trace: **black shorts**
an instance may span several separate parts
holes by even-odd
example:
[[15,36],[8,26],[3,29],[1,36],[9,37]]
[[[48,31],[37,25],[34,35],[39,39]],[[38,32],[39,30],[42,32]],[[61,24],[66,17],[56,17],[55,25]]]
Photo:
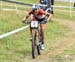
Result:
[[48,22],[45,20],[43,20],[38,22],[41,24],[46,24]]
[[37,21],[41,24],[46,24],[47,22],[46,18],[39,19],[36,17],[35,17]]

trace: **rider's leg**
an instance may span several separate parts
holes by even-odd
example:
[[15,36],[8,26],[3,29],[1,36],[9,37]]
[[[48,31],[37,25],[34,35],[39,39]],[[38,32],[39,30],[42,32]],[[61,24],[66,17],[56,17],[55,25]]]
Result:
[[49,8],[48,13],[50,13],[50,22],[52,20],[53,14],[53,10],[50,10]]
[[45,26],[47,24],[40,24],[41,31],[42,35],[42,44],[44,44],[44,38]]
[[41,49],[44,50],[45,49],[44,44],[44,36],[45,28],[45,24],[40,24],[41,31],[42,37],[42,42]]

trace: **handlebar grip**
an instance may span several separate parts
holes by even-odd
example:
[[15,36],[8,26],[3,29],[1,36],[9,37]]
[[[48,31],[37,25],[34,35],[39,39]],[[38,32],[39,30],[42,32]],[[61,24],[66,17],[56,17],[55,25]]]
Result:
[[24,19],[22,22],[23,23],[25,23]]
[[30,22],[31,21],[23,20],[22,23],[29,24]]

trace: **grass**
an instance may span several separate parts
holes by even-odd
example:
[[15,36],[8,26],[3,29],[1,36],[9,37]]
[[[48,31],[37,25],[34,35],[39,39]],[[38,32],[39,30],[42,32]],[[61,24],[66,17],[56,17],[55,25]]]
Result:
[[[19,62],[23,61],[24,58],[28,56],[32,57],[31,56],[31,45],[29,41],[29,39],[30,35],[28,31],[30,30],[28,29],[26,30],[24,30],[13,35],[7,37],[0,40],[0,62],[4,62],[2,61],[7,62],[9,61],[14,62]],[[59,41],[53,41],[53,39],[57,38],[64,37],[67,32],[68,32],[68,28],[64,27],[66,26],[60,25],[60,24],[56,22],[51,22],[53,23],[48,23],[47,26],[45,34],[46,42],[45,42],[47,46],[46,47],[47,49],[50,44],[51,46],[50,47],[54,44],[58,42]],[[3,33],[13,30],[14,28],[17,29],[15,28],[20,27],[24,25],[20,22],[22,21],[17,20],[19,21],[15,20],[17,21],[10,21],[14,19],[14,17],[10,16],[12,17],[7,16],[7,17],[1,18],[4,19],[5,18],[5,20],[4,21],[3,23],[0,24],[1,26],[1,24],[5,24],[4,23],[5,22],[7,24],[5,25],[4,26],[6,27],[1,29],[1,27],[4,27],[3,26],[3,25],[0,27],[0,29],[1,31],[2,30]],[[9,22],[9,25],[9,29],[8,26],[7,27],[8,24]],[[6,12],[5,11],[5,13],[3,11],[4,15]],[[5,21],[6,21],[7,18],[7,20],[8,22],[6,22]],[[1,20],[0,22],[2,22],[3,20]],[[52,40],[49,42],[47,41]],[[47,45],[48,42],[49,45]],[[11,12],[7,12],[8,13],[9,13]],[[17,18],[16,15],[15,17]],[[12,12],[11,14],[13,14]],[[10,18],[12,19],[9,19]]]
[[31,9],[29,6],[22,5],[11,3],[6,2],[2,2],[2,6],[0,8],[9,8],[7,9],[11,8],[9,9],[15,9],[16,11],[16,9],[24,11]]
[[[23,26],[22,22],[21,24],[22,18],[23,16],[25,16],[19,13],[19,15],[17,12],[13,11],[0,11],[0,32],[1,30],[0,34],[3,33],[8,32],[15,29]],[[14,13],[15,13],[15,14],[14,15]],[[8,14],[8,15],[7,16],[7,14]]]
[[[0,62],[4,62],[2,61],[5,60],[5,62],[8,62],[10,59],[11,62],[15,62],[13,61],[18,62],[19,62],[25,58],[25,57],[30,56],[31,56],[31,45],[29,41],[29,39],[30,35],[28,31],[30,30],[28,28],[26,31],[24,30],[20,32],[13,35],[7,37],[0,40],[0,51],[1,55],[0,53],[0,59],[1,61]],[[45,44],[48,45],[46,47],[47,49],[50,44],[50,47],[59,41],[53,41],[53,39],[58,38],[65,36],[65,35],[68,31],[68,30],[65,26],[61,25],[60,24],[56,22],[51,22],[53,23],[48,23],[47,26],[45,34],[45,39],[46,37],[45,41],[46,40]],[[48,27],[49,26],[51,27]]]
[[23,2],[32,3],[36,3],[34,2],[38,3],[36,1],[38,0],[17,0],[16,1]]
[[[54,9],[54,11],[55,15],[54,15],[56,18],[65,19],[73,21],[75,21],[75,17],[74,19],[75,16],[74,13],[75,15],[75,12],[72,11],[71,13],[69,10],[58,9]],[[59,15],[60,15],[60,16],[59,17]],[[62,17],[62,15],[63,15],[63,16]]]
[[[0,62],[31,62],[31,61],[24,58],[31,57],[31,42],[29,40],[30,34],[29,29],[26,30],[24,30],[17,33],[13,35],[11,35],[5,38],[1,39],[0,40]],[[70,17],[68,12],[64,12],[64,10],[62,11],[59,9],[54,9],[55,15],[54,13],[54,17],[53,21],[55,22],[51,22],[47,24],[46,29],[45,36],[45,40],[46,50],[50,49],[48,48],[54,46],[60,41],[57,41],[57,39],[62,39],[65,35],[66,37],[66,35],[69,31],[70,30],[66,27],[60,24],[55,21],[56,19],[60,19],[60,20],[64,18],[66,20],[70,20],[74,21],[75,20],[74,15],[75,17],[74,13],[72,13],[73,17],[72,18]],[[26,25],[21,22],[22,20],[22,19],[26,13],[20,12],[17,13],[16,11],[4,11],[0,10],[0,34],[1,34],[11,31],[20,27],[25,26],[23,25]],[[70,49],[65,50],[64,53],[61,54],[55,57],[55,58],[59,59],[63,58],[64,54],[68,53],[68,54],[72,53],[75,54],[75,51],[73,51],[74,49],[74,44],[70,47],[68,48]],[[25,8],[24,10],[26,10]]]
[[65,61],[68,62],[74,62],[75,60],[75,49],[74,51],[75,47],[75,44],[74,43],[71,45],[65,50],[60,54],[56,55],[54,58],[59,61],[62,62],[62,61],[65,62]]
[[67,6],[68,6],[72,5],[73,7],[73,3],[67,2],[60,2],[62,1],[58,2],[60,1],[55,1],[55,5]]
[[[6,9],[9,9],[10,8],[10,9],[15,9],[15,10],[11,10],[11,11],[9,11],[7,10],[7,11],[0,10],[0,34],[2,34],[13,30],[19,28],[25,25],[24,24],[22,24],[22,20],[26,13],[26,12],[27,11],[31,9],[30,7],[27,6],[23,6],[23,5],[17,5],[18,8],[17,8],[18,10],[16,10],[15,4],[14,4],[13,3],[11,4],[12,3],[2,2],[4,5],[2,5],[2,8],[6,8]],[[21,10],[21,11],[18,11],[18,10]],[[13,5],[14,5],[14,6]],[[11,24],[11,25],[10,25]]]
[[[22,59],[24,59],[26,56],[31,54],[31,49],[30,45],[31,47],[29,40],[29,36],[28,31],[29,30],[25,31],[25,30],[18,33],[14,34],[16,35],[12,35],[9,37],[5,38],[1,40],[0,41],[1,42],[0,49],[1,49],[0,53],[0,62],[4,62],[2,61],[1,60],[5,60],[5,62],[9,62],[7,61],[11,60],[11,62],[14,62],[15,60],[15,62],[19,60]],[[25,33],[25,34],[24,35],[24,33]],[[21,61],[19,61],[19,62],[20,62]]]

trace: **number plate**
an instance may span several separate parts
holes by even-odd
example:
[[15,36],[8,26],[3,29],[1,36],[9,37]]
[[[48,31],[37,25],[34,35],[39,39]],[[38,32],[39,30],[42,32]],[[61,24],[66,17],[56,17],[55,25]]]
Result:
[[31,21],[31,27],[33,28],[37,28],[38,26],[38,21]]

